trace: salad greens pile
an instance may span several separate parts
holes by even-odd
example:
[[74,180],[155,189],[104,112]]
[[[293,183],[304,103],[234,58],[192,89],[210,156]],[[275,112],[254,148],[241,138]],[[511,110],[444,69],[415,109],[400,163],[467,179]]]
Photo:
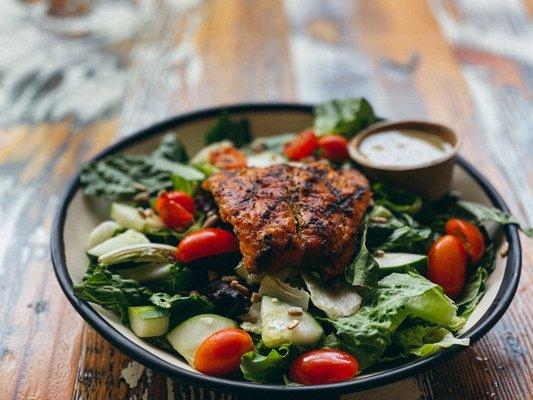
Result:
[[[360,229],[354,257],[341,277],[325,280],[317,272],[282,271],[273,275],[250,275],[239,262],[240,255],[213,256],[187,263],[177,261],[174,256],[176,247],[185,236],[206,226],[224,226],[214,218],[213,203],[201,188],[201,182],[218,168],[209,161],[209,150],[235,146],[246,155],[249,166],[285,161],[283,146],[294,134],[253,141],[249,120],[231,120],[226,111],[205,134],[206,145],[210,145],[191,160],[182,142],[173,132],[165,135],[157,149],[150,155],[114,154],[86,165],[80,177],[86,196],[103,198],[111,204],[110,221],[105,221],[91,233],[88,249],[89,266],[85,277],[73,287],[77,296],[114,312],[139,336],[165,350],[179,353],[194,365],[195,352],[202,340],[216,329],[239,326],[249,332],[253,340],[253,349],[241,357],[240,372],[231,376],[257,382],[291,384],[287,372],[294,359],[307,350],[325,348],[346,351],[355,357],[362,371],[378,364],[409,357],[425,357],[441,349],[455,345],[468,346],[468,339],[456,336],[486,291],[486,282],[495,265],[495,242],[485,233],[483,222],[520,225],[517,220],[503,211],[463,200],[453,195],[433,203],[400,189],[373,181],[373,202]],[[461,295],[453,301],[445,295],[442,288],[427,278],[427,253],[432,243],[444,233],[444,224],[451,217],[461,217],[480,227],[485,234],[486,249],[480,262],[468,266],[467,280]],[[314,128],[317,135],[334,132],[349,138],[379,119],[368,102],[363,98],[330,101],[316,106]],[[196,206],[193,224],[182,230],[164,224],[155,206],[158,192],[176,190],[193,196]],[[279,331],[287,312],[296,309],[301,318],[299,329]],[[347,163],[335,167],[345,168],[351,165]],[[533,235],[532,229],[525,229],[526,234]]]

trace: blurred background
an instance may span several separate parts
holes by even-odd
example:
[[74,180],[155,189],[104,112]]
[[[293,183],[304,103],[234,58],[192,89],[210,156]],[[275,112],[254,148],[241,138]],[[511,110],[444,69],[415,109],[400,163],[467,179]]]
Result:
[[[513,212],[529,226],[533,225],[533,117],[533,2],[524,0],[141,0],[0,0],[0,237],[0,399],[38,399],[69,398],[86,399],[217,398],[149,371],[112,348],[81,320],[62,295],[53,275],[48,250],[51,219],[67,180],[83,162],[118,139],[173,115],[217,105],[244,102],[315,102],[342,97],[367,97],[379,115],[393,119],[427,119],[451,125],[466,137],[461,153],[484,173],[504,196]],[[517,297],[503,319],[475,346],[444,365],[387,388],[349,398],[448,399],[531,398],[532,342],[533,251],[526,246],[523,274]]]

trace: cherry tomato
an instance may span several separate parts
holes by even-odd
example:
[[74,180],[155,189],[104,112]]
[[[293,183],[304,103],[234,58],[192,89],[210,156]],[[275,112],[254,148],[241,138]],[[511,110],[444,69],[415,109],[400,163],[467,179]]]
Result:
[[217,331],[207,338],[198,348],[195,355],[195,366],[199,371],[209,375],[216,376],[226,375],[239,369],[241,358],[247,352],[253,350],[253,341],[249,334],[243,330],[235,328],[228,328]]
[[181,262],[186,263],[208,256],[237,252],[239,248],[238,242],[234,234],[226,230],[218,228],[205,228],[188,234],[177,246],[176,255],[177,260]]
[[175,202],[179,204],[187,210],[188,212],[193,213],[195,212],[195,206],[193,198],[188,194],[184,192],[178,191],[168,191],[160,194],[158,197],[157,201],[170,201]]
[[318,139],[312,130],[308,130],[302,132],[295,137],[292,141],[286,144],[284,148],[284,152],[287,158],[291,160],[298,160],[310,156],[314,152],[318,145]]
[[247,164],[246,160],[246,156],[243,152],[239,150],[234,147],[224,147],[216,150],[212,150],[209,155],[211,164],[222,169],[233,169],[244,168]]
[[183,192],[175,191],[161,193],[156,200],[155,208],[161,219],[165,225],[173,229],[178,229],[178,230],[186,228],[194,222],[194,213],[195,209],[194,202],[191,196]]
[[341,162],[349,158],[348,150],[347,146],[348,144],[348,140],[342,136],[333,134],[322,137],[318,140],[318,145],[321,150],[324,157],[332,161]]
[[468,259],[467,253],[462,243],[456,236],[450,235],[444,235],[435,241],[430,248],[428,256],[428,279],[433,282],[441,286],[447,296],[453,299],[457,297],[461,292],[464,286],[466,274],[466,267]]
[[333,383],[343,381],[352,378],[357,374],[359,366],[357,361],[353,356],[346,352],[330,349],[323,349],[319,350],[315,350],[304,353],[294,360],[290,368],[289,375],[291,380],[298,383],[310,385]]
[[445,228],[446,233],[456,236],[463,244],[470,257],[471,263],[476,264],[481,259],[485,250],[485,243],[483,235],[479,229],[474,225],[465,220],[453,218],[447,221]]

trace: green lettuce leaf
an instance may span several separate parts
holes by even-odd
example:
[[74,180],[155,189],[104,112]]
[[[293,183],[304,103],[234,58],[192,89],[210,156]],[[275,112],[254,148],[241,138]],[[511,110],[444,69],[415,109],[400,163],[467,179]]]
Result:
[[455,323],[457,309],[452,300],[445,296],[440,287],[414,272],[404,274],[396,273],[390,274],[379,281],[374,301],[360,310],[357,314],[334,321],[325,320],[336,329],[336,336],[357,359],[362,370],[378,362],[386,349],[392,342],[392,336],[404,320],[408,317],[418,318],[445,327]]
[[316,106],[314,110],[315,118],[314,127],[316,134],[337,133],[350,138],[365,128],[380,120],[375,115],[369,102],[363,98],[351,98],[346,99],[341,99],[325,102]]
[[149,304],[149,299],[152,294],[148,288],[142,286],[135,280],[122,278],[119,274],[114,274],[102,266],[93,266],[90,272],[88,272],[81,282],[74,285],[74,293],[79,299],[92,302],[98,304],[107,309],[118,313],[124,323],[128,323],[128,307],[133,306],[137,306]]
[[262,349],[261,345],[257,348],[243,355],[240,367],[245,379],[250,381],[264,383],[279,383],[283,382],[283,376],[288,370],[290,364],[297,354],[299,352],[289,344],[284,344],[276,349]]
[[226,140],[230,140],[237,147],[241,147],[251,142],[252,138],[249,120],[244,119],[233,121],[230,118],[229,112],[223,111],[219,118],[209,130],[206,134],[206,143],[209,144]]
[[458,207],[476,218],[477,222],[488,221],[492,221],[502,225],[509,225],[507,224],[515,225],[529,237],[533,237],[533,228],[529,228],[523,227],[515,217],[499,209],[493,207],[489,207],[473,202],[463,200],[459,200],[457,203]]
[[467,338],[456,338],[452,332],[441,326],[429,325],[422,323],[411,323],[400,327],[393,336],[394,344],[400,347],[405,355],[413,355],[419,357],[425,357],[430,355],[443,348],[450,347],[454,345],[468,346],[471,341]]
[[369,251],[366,246],[367,229],[367,225],[365,221],[359,241],[359,250],[355,252],[357,254],[355,258],[345,269],[345,278],[348,283],[355,287],[363,290],[363,292],[367,292],[376,286],[378,280],[379,268],[378,264]]

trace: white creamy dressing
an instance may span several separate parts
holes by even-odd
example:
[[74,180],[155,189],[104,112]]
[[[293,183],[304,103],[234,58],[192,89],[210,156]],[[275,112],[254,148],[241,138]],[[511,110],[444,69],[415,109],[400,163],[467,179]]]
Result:
[[404,167],[414,167],[435,160],[453,152],[453,146],[449,143],[445,141],[437,135],[422,131],[420,130],[392,130],[371,134],[363,139],[359,145],[359,152],[375,166]]

